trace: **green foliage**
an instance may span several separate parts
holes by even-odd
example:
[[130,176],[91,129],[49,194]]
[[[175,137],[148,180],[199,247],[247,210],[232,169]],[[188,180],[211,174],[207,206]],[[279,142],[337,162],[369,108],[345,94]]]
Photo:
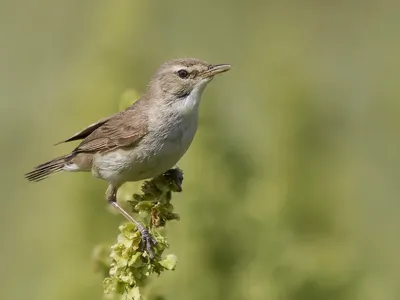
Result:
[[142,186],[142,194],[137,194],[133,195],[133,200],[129,201],[134,212],[139,213],[150,227],[150,232],[157,241],[155,249],[156,254],[153,260],[150,258],[147,252],[143,250],[141,235],[134,224],[130,223],[125,223],[119,227],[120,233],[117,239],[117,243],[110,247],[102,246],[95,247],[94,256],[96,270],[102,273],[104,277],[104,290],[105,294],[109,294],[122,295],[123,299],[127,299],[138,300],[143,298],[141,288],[146,285],[148,277],[153,274],[159,275],[166,270],[174,270],[177,262],[177,257],[173,254],[163,255],[165,250],[169,247],[166,237],[161,234],[156,228],[165,227],[167,221],[179,219],[179,215],[173,212],[173,207],[171,203],[172,192],[180,192],[183,178],[181,170],[177,169],[173,169],[149,181],[145,181]]

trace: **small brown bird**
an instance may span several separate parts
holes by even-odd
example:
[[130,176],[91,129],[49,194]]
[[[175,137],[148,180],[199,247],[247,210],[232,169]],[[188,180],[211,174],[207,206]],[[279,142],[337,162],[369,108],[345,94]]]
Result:
[[152,78],[145,92],[139,100],[125,110],[92,124],[85,129],[60,143],[83,140],[72,152],[39,165],[24,176],[31,181],[39,181],[54,173],[62,171],[82,171],[91,172],[95,177],[105,180],[109,183],[106,193],[106,198],[119,212],[136,225],[142,236],[142,243],[151,257],[155,257],[152,248],[156,242],[147,229],[126,212],[117,202],[116,196],[118,188],[124,183],[130,181],[137,181],[158,176],[171,168],[177,163],[187,150],[191,143],[197,130],[198,118],[198,108],[203,90],[215,75],[229,70],[231,66],[227,64],[213,65],[199,59],[185,58],[172,60],[161,65]]

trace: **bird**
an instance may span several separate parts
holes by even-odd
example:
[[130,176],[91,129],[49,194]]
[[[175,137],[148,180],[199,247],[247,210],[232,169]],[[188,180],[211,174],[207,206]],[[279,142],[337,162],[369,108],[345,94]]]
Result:
[[64,172],[90,172],[95,177],[107,181],[108,185],[105,195],[106,200],[127,219],[136,225],[141,234],[143,247],[147,250],[150,257],[154,257],[153,248],[157,242],[146,227],[134,218],[117,203],[117,191],[124,183],[152,178],[162,174],[177,164],[191,144],[198,127],[199,106],[204,89],[215,76],[231,69],[231,64],[212,64],[196,58],[180,58],[165,62],[155,72],[141,97],[125,110],[102,119],[70,137],[56,144],[64,143],[81,140],[77,147],[69,153],[58,157],[37,166],[31,171],[24,175],[30,181],[40,181],[55,173]]

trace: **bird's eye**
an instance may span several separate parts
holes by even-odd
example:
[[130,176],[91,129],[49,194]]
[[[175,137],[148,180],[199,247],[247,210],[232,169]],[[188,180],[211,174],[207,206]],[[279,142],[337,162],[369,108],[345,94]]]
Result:
[[177,73],[179,77],[183,79],[188,77],[189,75],[188,71],[187,71],[183,69],[182,69],[177,72]]

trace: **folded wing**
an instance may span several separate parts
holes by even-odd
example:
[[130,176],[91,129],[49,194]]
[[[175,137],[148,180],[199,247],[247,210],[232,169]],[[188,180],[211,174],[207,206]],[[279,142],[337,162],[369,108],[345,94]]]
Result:
[[120,113],[116,113],[118,114],[115,114],[106,118],[102,119],[95,123],[88,126],[88,127],[77,133],[71,137],[63,141],[61,141],[55,144],[55,145],[59,145],[59,144],[77,140],[80,140],[85,138],[91,134],[91,133],[104,124],[111,119],[118,115]]
[[106,152],[121,147],[125,147],[132,146],[141,140],[147,133],[148,127],[147,125],[148,121],[146,111],[146,106],[140,105],[133,105],[128,109],[111,117],[106,120],[102,120],[92,126],[93,130],[88,128],[80,133],[71,138],[78,139],[78,137],[85,136],[84,139],[73,152],[78,153],[86,152],[87,153]]

